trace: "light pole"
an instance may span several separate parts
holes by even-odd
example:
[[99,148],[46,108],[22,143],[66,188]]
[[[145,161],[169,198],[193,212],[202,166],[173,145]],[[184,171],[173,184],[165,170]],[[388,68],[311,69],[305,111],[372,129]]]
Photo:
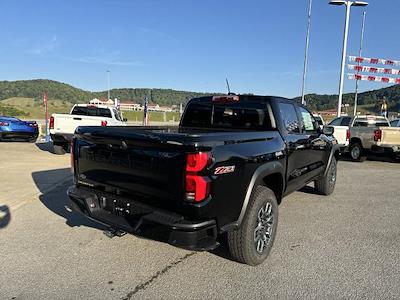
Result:
[[302,91],[302,104],[305,105],[306,105],[305,98],[305,87],[307,70],[308,58],[309,40],[311,21],[312,1],[313,0],[309,0],[308,20],[307,30],[306,39],[305,51],[304,58],[303,74]]
[[[359,52],[359,56],[360,58],[362,54],[363,40],[364,36],[365,20],[366,16],[366,12],[364,10],[363,14],[362,25],[361,29],[360,44]],[[355,96],[354,103],[354,116],[358,115],[357,114],[357,110],[358,94],[359,80],[356,80]]]
[[343,43],[341,66],[340,78],[339,87],[338,106],[337,115],[339,118],[341,115],[341,111],[343,91],[344,78],[344,74],[346,58],[347,47],[348,33],[350,14],[350,10],[351,6],[367,6],[368,4],[367,2],[363,1],[352,1],[336,0],[332,0],[328,3],[331,5],[345,5],[346,7],[346,14],[344,30]]
[[110,98],[110,70],[105,71],[107,72],[107,76],[108,88],[108,98],[107,100],[111,99]]

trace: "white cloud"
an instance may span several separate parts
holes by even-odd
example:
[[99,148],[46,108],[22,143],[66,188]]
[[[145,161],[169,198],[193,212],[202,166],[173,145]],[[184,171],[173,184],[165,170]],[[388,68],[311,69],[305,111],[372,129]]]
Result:
[[71,61],[89,64],[100,64],[114,66],[144,66],[142,65],[144,64],[139,61],[130,61],[121,59],[121,56],[119,51],[109,51],[111,52],[103,51],[99,51],[101,52],[94,55],[83,56],[79,57],[63,57],[63,59]]
[[59,45],[58,37],[55,34],[53,37],[48,40],[44,41],[42,41],[29,51],[30,53],[38,55],[42,55],[47,54],[54,51]]

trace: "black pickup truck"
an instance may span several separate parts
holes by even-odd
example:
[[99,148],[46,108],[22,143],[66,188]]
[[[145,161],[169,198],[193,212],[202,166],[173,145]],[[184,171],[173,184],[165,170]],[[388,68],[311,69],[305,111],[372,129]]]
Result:
[[218,246],[222,236],[226,233],[231,254],[236,260],[251,265],[257,265],[264,261],[270,252],[276,234],[278,219],[278,205],[284,196],[301,188],[311,182],[315,182],[315,188],[320,194],[328,195],[333,192],[336,180],[336,170],[339,151],[336,141],[332,136],[333,129],[328,127],[322,131],[310,112],[303,106],[285,98],[251,95],[224,95],[195,98],[188,102],[179,127],[80,127],[76,130],[71,151],[75,185],[68,189],[71,208],[115,229],[134,233],[144,226],[161,229],[170,244],[194,250],[212,250]]

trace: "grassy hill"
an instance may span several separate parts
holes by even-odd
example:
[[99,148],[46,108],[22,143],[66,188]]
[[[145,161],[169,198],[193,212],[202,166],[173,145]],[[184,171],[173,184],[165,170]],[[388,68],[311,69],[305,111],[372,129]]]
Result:
[[[4,81],[0,81],[0,114],[4,114],[18,116],[26,116],[34,118],[43,118],[43,114],[42,99],[44,90],[48,91],[50,113],[56,112],[61,113],[68,112],[73,104],[78,103],[85,103],[94,98],[107,98],[107,91],[91,92],[76,88],[67,84],[55,81],[38,79],[39,80]],[[150,101],[155,102],[161,105],[168,105],[184,103],[189,99],[198,96],[209,95],[213,93],[201,93],[185,91],[178,91],[170,89],[122,88],[124,89],[112,89],[111,94],[112,98],[117,97],[123,101],[129,100],[141,103],[146,95]],[[385,95],[389,100],[389,109],[392,111],[400,111],[400,85],[396,85],[359,94],[359,101],[360,109],[365,112],[379,112],[381,100]],[[337,95],[325,95],[309,94],[305,96],[310,109],[320,111],[335,108],[337,104]],[[343,103],[353,104],[354,94],[350,93],[343,96]],[[127,113],[128,118],[135,120],[141,117],[136,113]],[[300,102],[300,96],[293,99]],[[155,119],[165,118],[157,115]],[[353,109],[349,107],[350,113]]]
[[[21,98],[30,98],[36,101],[41,101],[44,91],[48,90],[48,96],[50,100],[56,99],[73,103],[85,103],[94,98],[107,98],[107,91],[93,92],[86,91],[79,89],[67,84],[55,81],[38,79],[38,80],[4,81],[0,81],[0,104],[2,100],[16,97]],[[168,105],[184,103],[189,99],[197,96],[208,95],[211,93],[201,93],[185,91],[178,91],[170,89],[158,89],[136,88],[125,88],[121,89],[111,89],[111,98],[117,97],[122,100],[132,100],[138,103],[142,102],[146,95],[151,102],[155,102],[161,105]]]

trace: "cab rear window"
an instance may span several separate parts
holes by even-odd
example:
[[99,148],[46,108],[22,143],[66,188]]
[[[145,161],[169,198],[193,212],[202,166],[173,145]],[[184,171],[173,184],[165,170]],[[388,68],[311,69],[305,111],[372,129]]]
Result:
[[110,109],[105,108],[91,107],[89,106],[87,107],[75,106],[71,114],[76,115],[95,116],[103,117],[108,118],[112,118],[111,112]]
[[266,107],[252,103],[247,102],[241,103],[226,103],[222,104],[207,102],[195,102],[189,104],[182,119],[181,126],[188,127],[215,128],[229,128],[249,130],[265,130],[272,129],[270,118]]

